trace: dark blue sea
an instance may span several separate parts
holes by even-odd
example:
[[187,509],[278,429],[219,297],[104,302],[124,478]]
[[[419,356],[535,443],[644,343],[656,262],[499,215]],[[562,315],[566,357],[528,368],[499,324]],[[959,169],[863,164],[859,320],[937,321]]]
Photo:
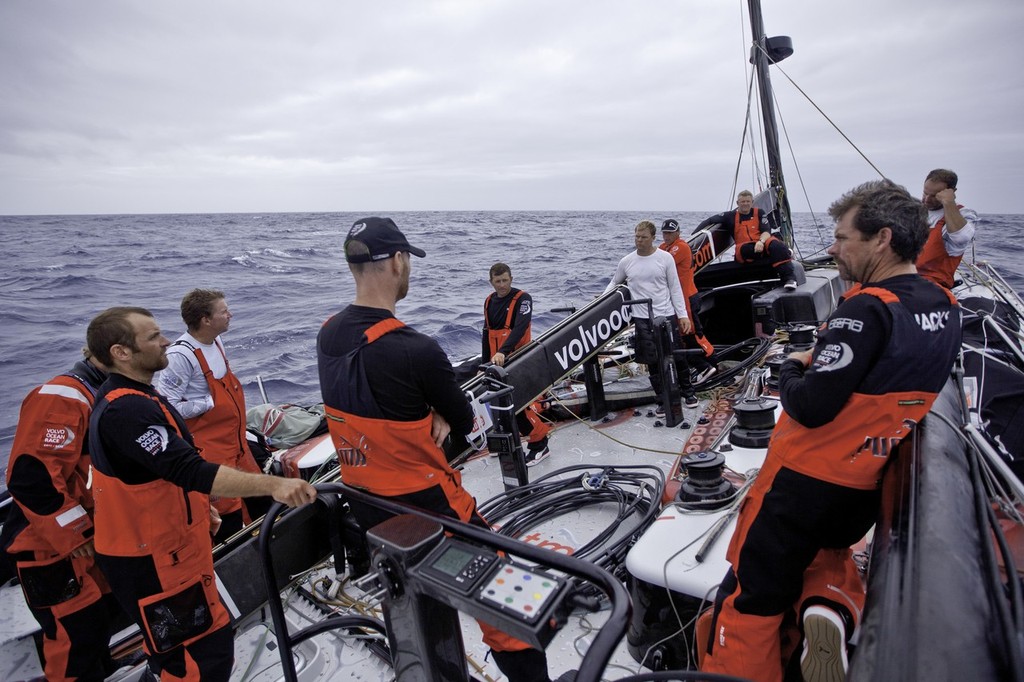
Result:
[[[234,317],[224,340],[232,367],[244,383],[249,405],[260,403],[256,377],[261,376],[271,402],[319,403],[314,343],[319,324],[353,299],[353,283],[339,252],[349,225],[365,214],[343,213],[268,214],[0,216],[5,264],[0,275],[0,470],[6,465],[22,399],[31,388],[70,367],[80,356],[88,321],[100,311],[113,305],[139,305],[150,309],[172,341],[184,328],[177,311],[182,294],[195,287],[223,289]],[[397,306],[400,319],[435,338],[454,360],[478,353],[483,299],[491,291],[487,279],[488,266],[499,260],[511,265],[515,284],[533,294],[535,334],[546,329],[564,315],[551,309],[582,305],[604,290],[619,258],[633,248],[633,227],[640,219],[676,217],[685,228],[695,226],[707,213],[581,212],[411,212],[391,214],[413,244],[427,250],[426,259],[414,259],[409,296]],[[1024,240],[1024,215],[986,215],[976,248],[978,258],[993,261],[1018,291],[1024,291],[1024,268],[1017,250],[1004,247]],[[831,222],[818,227],[810,214],[797,214],[797,233],[801,257],[809,256],[830,244]]]

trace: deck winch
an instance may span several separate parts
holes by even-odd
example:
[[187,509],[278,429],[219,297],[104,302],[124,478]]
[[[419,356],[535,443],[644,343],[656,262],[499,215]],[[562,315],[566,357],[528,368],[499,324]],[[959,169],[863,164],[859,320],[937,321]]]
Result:
[[764,398],[756,399],[744,399],[733,406],[733,410],[737,420],[737,425],[729,432],[728,441],[735,446],[750,448],[766,448],[776,421],[774,416],[776,403]]
[[716,509],[728,503],[735,493],[735,486],[723,477],[726,456],[718,452],[701,451],[684,456],[679,462],[687,475],[682,483],[677,494],[677,499],[686,509]]

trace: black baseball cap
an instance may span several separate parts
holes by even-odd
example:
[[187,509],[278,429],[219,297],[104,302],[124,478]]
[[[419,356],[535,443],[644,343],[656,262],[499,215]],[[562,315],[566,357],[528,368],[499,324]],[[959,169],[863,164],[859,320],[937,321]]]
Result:
[[[424,251],[411,245],[391,218],[367,217],[356,221],[349,231],[345,241],[346,261],[352,263],[372,262],[389,258],[400,252],[406,252],[422,258],[426,255]],[[349,241],[358,241],[367,247],[369,253],[352,255],[348,255],[348,245]]]
[[668,219],[663,222],[661,229],[664,232],[678,232],[680,229],[679,225],[677,221],[673,219]]

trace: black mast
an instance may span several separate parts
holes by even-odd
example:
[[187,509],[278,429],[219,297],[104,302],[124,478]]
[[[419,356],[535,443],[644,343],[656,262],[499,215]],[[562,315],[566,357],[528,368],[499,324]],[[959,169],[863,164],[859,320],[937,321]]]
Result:
[[793,51],[791,38],[784,36],[769,38],[765,36],[760,0],[748,0],[748,5],[752,34],[751,62],[755,67],[758,83],[769,168],[769,186],[777,192],[777,208],[782,239],[793,248],[793,230],[787,193],[784,181],[775,113],[768,66],[791,55]]

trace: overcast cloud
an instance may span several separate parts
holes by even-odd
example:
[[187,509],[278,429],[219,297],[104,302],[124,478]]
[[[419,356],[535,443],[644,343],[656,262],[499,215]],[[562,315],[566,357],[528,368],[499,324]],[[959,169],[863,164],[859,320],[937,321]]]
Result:
[[[3,0],[0,11],[0,214],[536,209],[721,210],[729,205],[746,104],[744,60],[750,35],[738,0],[505,0],[255,1],[249,0],[103,1]],[[1024,3],[1014,0],[859,0],[855,2],[763,0],[767,33],[791,35],[797,54],[780,65],[883,172],[918,193],[926,170],[943,165],[960,173],[960,199],[982,213],[1024,213],[1016,198],[1024,187]],[[877,175],[773,68],[779,108],[814,210],[821,211],[843,190]],[[786,172],[795,211],[809,210],[787,150]],[[745,163],[740,185],[755,184]]]

